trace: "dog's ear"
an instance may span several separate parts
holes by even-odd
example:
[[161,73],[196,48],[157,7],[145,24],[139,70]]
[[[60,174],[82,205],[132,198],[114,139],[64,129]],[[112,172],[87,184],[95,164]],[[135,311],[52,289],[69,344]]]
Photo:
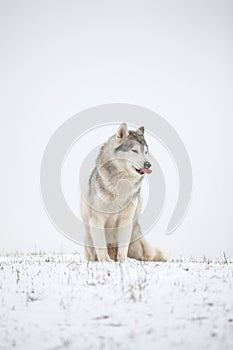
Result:
[[136,131],[137,134],[141,136],[144,136],[144,126],[140,126],[142,127],[139,127]]
[[125,123],[122,123],[118,129],[116,135],[116,139],[118,140],[122,140],[120,139],[125,138],[129,136],[129,134],[127,126]]

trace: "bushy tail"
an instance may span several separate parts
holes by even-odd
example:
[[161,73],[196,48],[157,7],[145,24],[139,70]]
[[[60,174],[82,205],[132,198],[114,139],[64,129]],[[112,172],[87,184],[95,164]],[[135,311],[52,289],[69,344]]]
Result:
[[159,249],[151,245],[142,237],[141,238],[131,243],[130,244],[128,253],[128,257],[143,261],[159,261],[163,262],[167,261],[167,259],[164,253]]

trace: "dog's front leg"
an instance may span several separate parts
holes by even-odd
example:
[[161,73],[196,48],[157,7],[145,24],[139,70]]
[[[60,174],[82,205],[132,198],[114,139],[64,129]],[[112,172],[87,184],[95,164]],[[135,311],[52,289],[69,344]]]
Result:
[[103,262],[109,261],[113,261],[109,256],[106,243],[105,231],[104,226],[104,222],[101,222],[97,217],[93,217],[90,221],[90,230],[91,236],[95,250],[96,255],[98,261]]
[[127,257],[128,251],[132,233],[132,228],[133,226],[131,222],[130,224],[123,226],[119,226],[118,229],[118,246],[117,261],[121,261],[126,259]]
[[138,198],[132,200],[125,209],[123,213],[120,215],[118,225],[118,249],[117,260],[120,261],[124,260],[127,258],[129,246],[131,240],[133,228],[133,221],[135,213],[138,203]]

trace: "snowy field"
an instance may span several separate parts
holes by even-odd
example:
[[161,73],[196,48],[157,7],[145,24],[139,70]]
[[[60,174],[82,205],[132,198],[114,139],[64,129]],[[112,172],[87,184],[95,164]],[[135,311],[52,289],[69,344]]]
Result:
[[134,260],[129,260],[123,263],[86,263],[80,255],[37,255],[0,257],[0,350],[13,349],[27,350],[94,349],[177,349],[181,350],[202,349],[233,349],[233,261],[209,261],[205,259],[201,261],[172,260],[166,263],[141,263]]

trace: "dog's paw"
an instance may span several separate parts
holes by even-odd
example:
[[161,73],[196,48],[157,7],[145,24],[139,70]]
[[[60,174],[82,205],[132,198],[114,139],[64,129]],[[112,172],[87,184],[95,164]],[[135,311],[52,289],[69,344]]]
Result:
[[102,256],[104,257],[99,257],[98,260],[100,262],[114,262],[114,260],[113,260],[108,256]]
[[126,261],[127,258],[117,258],[117,262],[122,262]]
[[117,256],[117,260],[118,262],[122,262],[126,260],[127,259],[127,255],[123,254],[118,254]]

